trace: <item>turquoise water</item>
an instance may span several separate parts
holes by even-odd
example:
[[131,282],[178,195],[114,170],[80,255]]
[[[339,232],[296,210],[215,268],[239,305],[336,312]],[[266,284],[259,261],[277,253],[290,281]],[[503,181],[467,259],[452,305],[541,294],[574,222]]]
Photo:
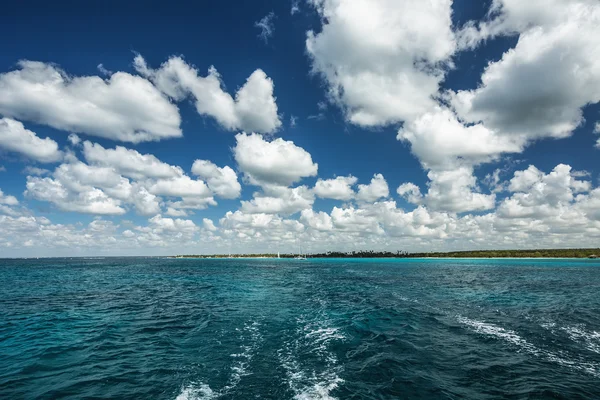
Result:
[[421,399],[564,398],[600,398],[600,261],[588,260],[206,260],[113,258],[91,259],[0,260],[0,399],[85,399],[98,398],[147,399]]

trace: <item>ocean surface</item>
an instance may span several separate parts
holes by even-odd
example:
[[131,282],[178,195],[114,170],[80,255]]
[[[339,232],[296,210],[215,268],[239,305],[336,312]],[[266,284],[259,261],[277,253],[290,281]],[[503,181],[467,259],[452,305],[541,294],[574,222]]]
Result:
[[0,260],[0,399],[300,399],[526,399],[600,399],[600,260],[370,260],[348,259],[326,260],[228,259],[220,260],[140,258]]

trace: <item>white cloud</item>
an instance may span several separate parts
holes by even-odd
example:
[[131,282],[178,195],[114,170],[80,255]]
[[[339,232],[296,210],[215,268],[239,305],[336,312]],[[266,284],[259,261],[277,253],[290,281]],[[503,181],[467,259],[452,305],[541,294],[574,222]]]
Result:
[[57,142],[49,138],[41,139],[33,132],[26,129],[21,122],[8,118],[2,118],[0,121],[0,149],[3,149],[21,154],[33,160],[45,163],[55,162],[60,160],[63,155],[58,146]]
[[518,138],[505,137],[500,135],[480,124],[468,126],[463,125],[449,109],[440,107],[436,107],[430,111],[413,120],[407,121],[398,133],[398,140],[408,141],[411,145],[411,150],[419,159],[425,168],[434,168],[454,166],[460,163],[477,164],[494,160],[504,153],[512,153],[521,152],[524,147],[524,142]]
[[332,221],[334,227],[339,230],[344,231],[356,232],[365,235],[373,234],[378,235],[383,235],[384,232],[377,218],[367,210],[363,209],[358,209],[350,207],[346,208],[342,208],[334,207],[330,214]]
[[261,31],[258,36],[262,40],[267,44],[269,39],[273,36],[275,30],[274,25],[275,13],[271,12],[257,22],[253,25]]
[[290,12],[291,15],[295,15],[296,13],[300,12],[300,9],[299,4],[300,0],[292,0],[292,4]]
[[13,196],[9,195],[5,195],[1,189],[0,190],[0,204],[10,206],[14,206],[19,204],[18,200]]
[[104,75],[109,76],[113,74],[113,72],[105,68],[103,64],[101,63],[97,65],[97,68],[100,73]]
[[206,230],[213,232],[217,231],[217,229],[214,224],[214,223],[211,219],[205,218],[203,218],[203,225]]
[[264,133],[271,133],[275,131],[282,125],[277,113],[278,109],[273,93],[274,87],[273,81],[260,69],[255,70],[236,94],[235,99],[228,93],[223,90],[221,78],[214,66],[210,68],[206,77],[199,76],[197,69],[189,65],[180,57],[172,57],[158,69],[154,70],[149,68],[141,55],[136,55],[134,62],[134,66],[139,73],[147,77],[164,93],[176,101],[181,101],[190,96],[194,97],[197,113],[215,118],[222,127],[228,130],[243,130]]
[[159,179],[152,183],[148,188],[149,192],[158,195],[177,197],[191,197],[201,199],[212,198],[212,193],[204,181],[191,179],[189,176],[183,176],[167,179]]
[[[308,251],[373,249],[378,250],[403,249],[411,251],[478,248],[593,247],[600,238],[600,188],[592,188],[591,182],[569,166],[560,164],[547,174],[533,166],[515,173],[510,181],[502,184],[510,193],[497,210],[479,215],[459,215],[453,212],[437,212],[425,203],[408,212],[398,208],[394,201],[382,201],[351,206],[335,207],[328,213],[307,208],[302,210],[298,220],[261,212],[249,213],[242,210],[226,213],[217,226],[210,219],[204,218],[199,225],[189,219],[155,216],[149,220],[147,226],[137,226],[122,220],[120,226],[100,218],[84,226],[54,225],[47,219],[29,215],[27,210],[9,215],[0,206],[0,248],[7,255],[31,254],[30,244],[39,252],[58,254],[65,248],[70,252],[103,253],[119,254],[126,253],[177,254],[193,252],[226,253],[235,242],[235,252],[297,251],[299,243]],[[267,188],[265,194],[276,197],[274,190],[293,190],[280,187],[276,189]],[[406,186],[407,193],[417,190],[412,187]],[[74,178],[85,172],[72,173]]]
[[437,93],[441,82],[444,78],[446,66],[456,47],[451,18],[451,0],[429,1],[394,0],[316,0],[311,2],[322,17],[323,24],[321,33],[308,32],[306,47],[311,58],[313,71],[321,75],[328,85],[329,98],[344,110],[346,117],[351,123],[363,126],[379,126],[415,118],[435,105],[433,98]]
[[241,201],[241,211],[250,214],[262,213],[267,214],[275,214],[290,215],[303,210],[311,208],[314,202],[314,195],[312,191],[305,186],[295,187],[297,188],[275,187],[267,188],[264,193],[255,193],[253,201]]
[[183,171],[180,167],[172,166],[161,161],[152,154],[142,154],[135,150],[119,146],[114,149],[106,149],[98,144],[85,141],[83,144],[83,153],[87,161],[91,163],[103,166],[113,167],[120,173],[135,179],[152,178],[175,178],[183,175]]
[[127,211],[122,206],[122,202],[130,197],[132,192],[132,187],[128,180],[120,175],[110,168],[89,166],[76,160],[60,165],[54,172],[52,178],[48,177],[44,178],[28,176],[27,181],[25,195],[34,199],[54,203],[60,210],[103,215],[122,215]]
[[227,199],[234,199],[239,197],[241,193],[241,186],[237,179],[237,175],[233,169],[228,166],[221,168],[209,161],[205,160],[195,160],[192,167],[192,173],[205,180],[212,192],[218,196]]
[[76,146],[80,144],[81,142],[81,140],[79,136],[75,134],[71,133],[73,134],[69,134],[68,139],[71,144],[71,145]]
[[385,179],[382,174],[375,174],[371,181],[368,185],[362,184],[358,185],[358,192],[355,198],[359,201],[366,202],[372,202],[376,201],[381,198],[389,197],[389,188],[387,183]]
[[146,79],[123,72],[117,72],[105,80],[97,76],[72,77],[52,64],[30,61],[20,61],[17,70],[0,74],[0,115],[40,123],[62,130],[98,136],[110,139],[137,143],[181,136],[179,111],[176,106],[172,104]]
[[420,204],[422,201],[422,195],[419,187],[412,183],[404,183],[397,188],[397,193],[401,196],[405,198],[409,202],[415,204]]
[[247,214],[239,210],[235,212],[227,212],[224,217],[220,219],[219,223],[224,234],[229,237],[234,236],[235,242],[238,246],[244,243],[261,242],[265,243],[269,249],[273,249],[276,242],[283,241],[294,243],[297,249],[297,243],[298,235],[304,230],[304,226],[296,220],[284,219],[275,214],[267,214],[263,213]]
[[37,200],[50,202],[56,205],[60,210],[101,215],[121,215],[127,211],[121,207],[121,202],[108,196],[100,189],[91,187],[76,193],[71,193],[64,187],[60,181],[53,179],[27,176],[27,181],[25,195]]
[[134,185],[131,196],[128,200],[134,205],[138,214],[146,216],[159,214],[161,210],[160,202],[160,198],[149,192],[146,188],[139,185]]
[[166,213],[165,211],[165,215],[171,216],[174,217],[181,217],[188,216],[188,212],[186,210],[182,209],[177,209],[170,207],[168,207]]
[[339,200],[347,201],[352,199],[355,194],[352,188],[352,186],[356,184],[358,180],[356,177],[350,176],[345,177],[341,176],[334,179],[323,180],[319,178],[315,185],[314,191],[317,196],[321,198]]
[[428,192],[424,195],[422,195],[419,188],[412,183],[405,183],[399,186],[397,190],[398,194],[402,196],[408,201],[414,204],[426,204],[431,210],[458,213],[472,211],[488,210],[494,208],[495,204],[495,194],[483,194],[478,192],[478,188],[472,167],[462,166],[447,170],[433,170],[428,173]]
[[234,157],[240,169],[252,184],[263,185],[279,185],[288,186],[306,177],[317,176],[318,164],[313,163],[310,153],[297,146],[291,141],[286,141],[280,138],[269,142],[259,135],[254,133],[250,134],[241,133],[236,136],[236,145],[233,149]]
[[[167,202],[168,207],[179,211],[184,210],[200,210],[205,209],[209,206],[216,206],[217,204],[213,197],[195,196],[183,196],[180,201],[171,201]],[[176,216],[181,216],[172,211],[171,215]]]
[[302,211],[300,221],[308,227],[320,231],[331,231],[334,229],[332,219],[328,213],[322,212],[316,212],[311,209],[307,209]]
[[24,168],[23,172],[24,174],[41,176],[49,174],[50,172],[49,170],[41,168],[30,166],[28,166]]
[[157,215],[152,218],[148,220],[153,228],[161,233],[166,232],[179,232],[189,234],[196,232],[199,228],[195,224],[193,221],[189,220],[179,219],[165,218],[160,215]]
[[[61,210],[102,215],[121,215],[128,211],[124,205],[129,204],[134,206],[139,215],[154,215],[160,212],[160,199],[139,183],[132,183],[111,167],[88,165],[69,155],[68,162],[62,164],[56,168],[51,177],[42,178],[31,176],[27,176],[27,189],[25,193],[28,197],[53,203]],[[32,174],[39,171],[27,170]]]
[[534,166],[530,166],[524,171],[516,171],[508,186],[508,190],[514,192],[511,196],[503,200],[495,212],[497,219],[497,229],[511,229],[518,227],[522,230],[527,230],[547,236],[553,236],[569,242],[568,234],[576,234],[580,240],[585,240],[580,236],[598,236],[600,209],[600,199],[597,195],[599,189],[591,190],[591,182],[577,179],[569,165],[559,164],[550,173],[546,174]]
[[481,77],[481,84],[477,89],[460,91],[451,95],[453,105],[461,118],[469,122],[483,121],[487,128],[500,133],[532,140],[545,137],[560,138],[569,136],[583,121],[581,107],[600,102],[600,43],[596,38],[600,36],[600,2],[587,0],[549,1],[534,1],[496,0],[494,4],[497,15],[492,21],[482,23],[478,29],[473,26],[467,29],[468,34],[476,38],[468,42],[476,44],[479,39],[498,35],[520,33],[516,47],[506,52],[500,60],[489,64]]
[[477,211],[493,209],[495,205],[495,194],[483,194],[477,192],[478,188],[472,168],[464,166],[451,170],[433,170],[428,173],[428,178],[430,179],[429,188],[424,200],[427,205],[433,210],[439,211],[460,212]]

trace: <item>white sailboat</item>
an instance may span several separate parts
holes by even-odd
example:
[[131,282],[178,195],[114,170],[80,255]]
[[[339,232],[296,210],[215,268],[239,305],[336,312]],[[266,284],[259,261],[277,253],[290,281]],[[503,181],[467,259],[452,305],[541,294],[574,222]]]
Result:
[[306,259],[305,255],[303,255],[301,246],[300,246],[298,255],[294,258],[297,260],[306,260]]

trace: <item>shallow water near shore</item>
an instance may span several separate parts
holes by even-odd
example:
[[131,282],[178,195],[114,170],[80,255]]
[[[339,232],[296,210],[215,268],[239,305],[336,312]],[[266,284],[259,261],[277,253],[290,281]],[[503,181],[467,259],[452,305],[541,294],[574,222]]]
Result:
[[436,259],[380,260],[338,259],[331,260],[106,258],[80,259],[0,260],[0,399],[72,399],[95,398],[160,399],[409,399],[575,398],[600,399],[600,260]]

